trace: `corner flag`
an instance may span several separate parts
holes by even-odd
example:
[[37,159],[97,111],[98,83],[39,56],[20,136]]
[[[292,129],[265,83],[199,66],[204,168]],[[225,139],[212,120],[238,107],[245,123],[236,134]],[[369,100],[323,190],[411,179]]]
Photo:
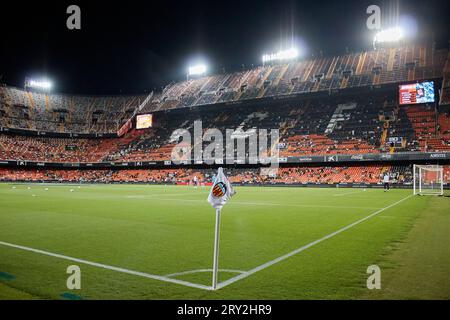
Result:
[[208,201],[216,210],[215,236],[214,247],[213,273],[212,282],[212,289],[215,290],[217,289],[218,275],[218,264],[219,250],[220,228],[220,220],[221,210],[228,200],[230,198],[236,193],[226,177],[223,172],[223,169],[220,167],[219,169],[208,197]]
[[221,166],[218,171],[217,175],[210,192],[208,198],[208,202],[216,209],[222,209],[223,205],[236,193],[227,178],[224,174]]

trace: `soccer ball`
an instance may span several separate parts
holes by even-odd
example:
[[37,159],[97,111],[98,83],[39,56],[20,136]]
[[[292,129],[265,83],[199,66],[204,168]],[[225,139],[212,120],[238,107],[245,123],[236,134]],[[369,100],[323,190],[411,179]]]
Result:
[[70,189],[70,192],[74,192],[74,189]]

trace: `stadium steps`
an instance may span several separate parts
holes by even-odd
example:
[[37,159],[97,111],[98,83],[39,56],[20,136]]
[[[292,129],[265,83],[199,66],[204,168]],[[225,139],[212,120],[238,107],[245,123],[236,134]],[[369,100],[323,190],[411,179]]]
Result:
[[0,86],[0,95],[1,99],[5,102],[4,105],[4,109],[6,113],[7,117],[5,117],[3,121],[7,126],[11,126],[11,117],[8,115],[11,115],[11,108],[12,102],[10,96],[6,94],[3,88],[3,87]]
[[88,112],[89,116],[87,120],[90,124],[92,121],[92,114],[94,110],[95,104],[94,100],[91,100],[89,104],[88,102]]
[[392,71],[394,67],[395,58],[396,54],[396,50],[395,48],[391,48],[390,50],[389,48],[389,55],[387,65],[387,71]]
[[300,82],[304,82],[308,80],[310,77],[311,71],[312,71],[314,67],[315,61],[313,60],[308,62],[308,67],[307,65],[306,70]]
[[385,121],[384,123],[382,135],[381,140],[381,144],[383,147],[386,143],[387,138],[389,130],[389,121]]
[[35,105],[33,97],[31,92],[27,92],[27,96],[29,100],[30,106],[28,109],[29,115],[28,113],[29,118],[27,121],[27,125],[29,129],[33,129],[33,119],[35,119],[34,114]]
[[365,61],[367,56],[367,52],[364,52],[360,57],[358,64],[356,68],[355,74],[358,75],[360,75],[362,73],[362,69],[365,63]]
[[32,108],[36,107],[34,105],[34,102],[33,97],[31,92],[26,92],[29,102],[29,103]]
[[264,83],[268,78],[274,68],[274,66],[270,66],[264,73],[263,77],[257,81],[257,87],[259,86],[260,88],[257,98],[263,98],[266,92],[270,87],[271,86],[264,87]]
[[426,49],[425,47],[421,47],[420,49],[419,58],[419,66],[422,67],[426,66],[426,60],[427,56],[426,53]]
[[289,64],[286,64],[282,66],[282,70],[280,72],[277,77],[272,83],[275,86],[279,85],[281,80],[282,80],[289,67]]
[[337,63],[339,59],[336,57],[335,56],[332,60],[331,64],[326,75],[327,80],[328,79],[331,79],[334,73],[334,71],[336,67]]
[[268,78],[272,71],[273,70],[275,69],[275,66],[272,66],[268,68],[262,70],[263,75],[256,83],[257,86],[262,86],[264,83]]
[[346,88],[348,84],[349,78],[350,77],[344,77],[342,80],[340,87],[342,89]]
[[373,80],[373,84],[376,85],[380,83],[381,74],[374,74]]
[[239,81],[238,87],[240,88],[243,85],[247,84],[248,78],[249,78],[251,73],[252,73],[252,70],[247,70],[240,80]]
[[314,85],[311,90],[311,92],[317,92],[319,89],[321,83],[320,81],[316,81],[314,84]]
[[234,100],[236,101],[240,100],[240,99],[245,92],[245,90],[239,90]]
[[75,112],[75,108],[74,97],[70,97],[69,101],[69,105],[68,107],[69,111],[68,116],[68,121],[71,122],[72,122],[72,116]]
[[[289,69],[289,64],[286,64],[284,68],[280,74],[280,76],[278,80],[279,83],[282,79],[284,79],[285,76]],[[288,81],[291,79],[287,79]]]
[[49,98],[48,94],[45,94],[45,111],[48,112],[49,112]]
[[415,78],[415,69],[412,69],[408,70],[408,81],[413,81]]
[[[206,81],[203,84],[198,91],[198,92],[203,91],[209,86],[210,82],[214,81],[213,80],[213,77],[208,77]],[[201,97],[202,96],[198,97],[201,98]],[[195,103],[194,104],[195,106]]]

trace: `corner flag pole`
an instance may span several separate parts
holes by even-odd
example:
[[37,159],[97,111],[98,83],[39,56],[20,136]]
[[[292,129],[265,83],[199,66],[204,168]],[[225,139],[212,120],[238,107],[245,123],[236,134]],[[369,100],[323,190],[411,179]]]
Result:
[[219,250],[220,230],[220,221],[221,209],[216,209],[216,215],[215,232],[214,251],[213,270],[212,285],[212,289],[215,290],[217,289],[218,275],[219,254]]
[[226,177],[223,172],[223,169],[219,166],[217,175],[214,179],[212,187],[207,200],[216,210],[215,234],[214,245],[214,251],[212,285],[211,289],[216,290],[218,285],[219,257],[220,226],[220,222],[221,210],[228,200],[231,197],[236,193]]

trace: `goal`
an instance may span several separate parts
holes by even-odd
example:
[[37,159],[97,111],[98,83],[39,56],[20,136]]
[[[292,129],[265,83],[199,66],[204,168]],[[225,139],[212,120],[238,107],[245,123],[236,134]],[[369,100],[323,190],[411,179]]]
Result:
[[415,195],[443,195],[443,167],[436,165],[419,165],[413,164],[413,173],[414,185],[413,189]]

